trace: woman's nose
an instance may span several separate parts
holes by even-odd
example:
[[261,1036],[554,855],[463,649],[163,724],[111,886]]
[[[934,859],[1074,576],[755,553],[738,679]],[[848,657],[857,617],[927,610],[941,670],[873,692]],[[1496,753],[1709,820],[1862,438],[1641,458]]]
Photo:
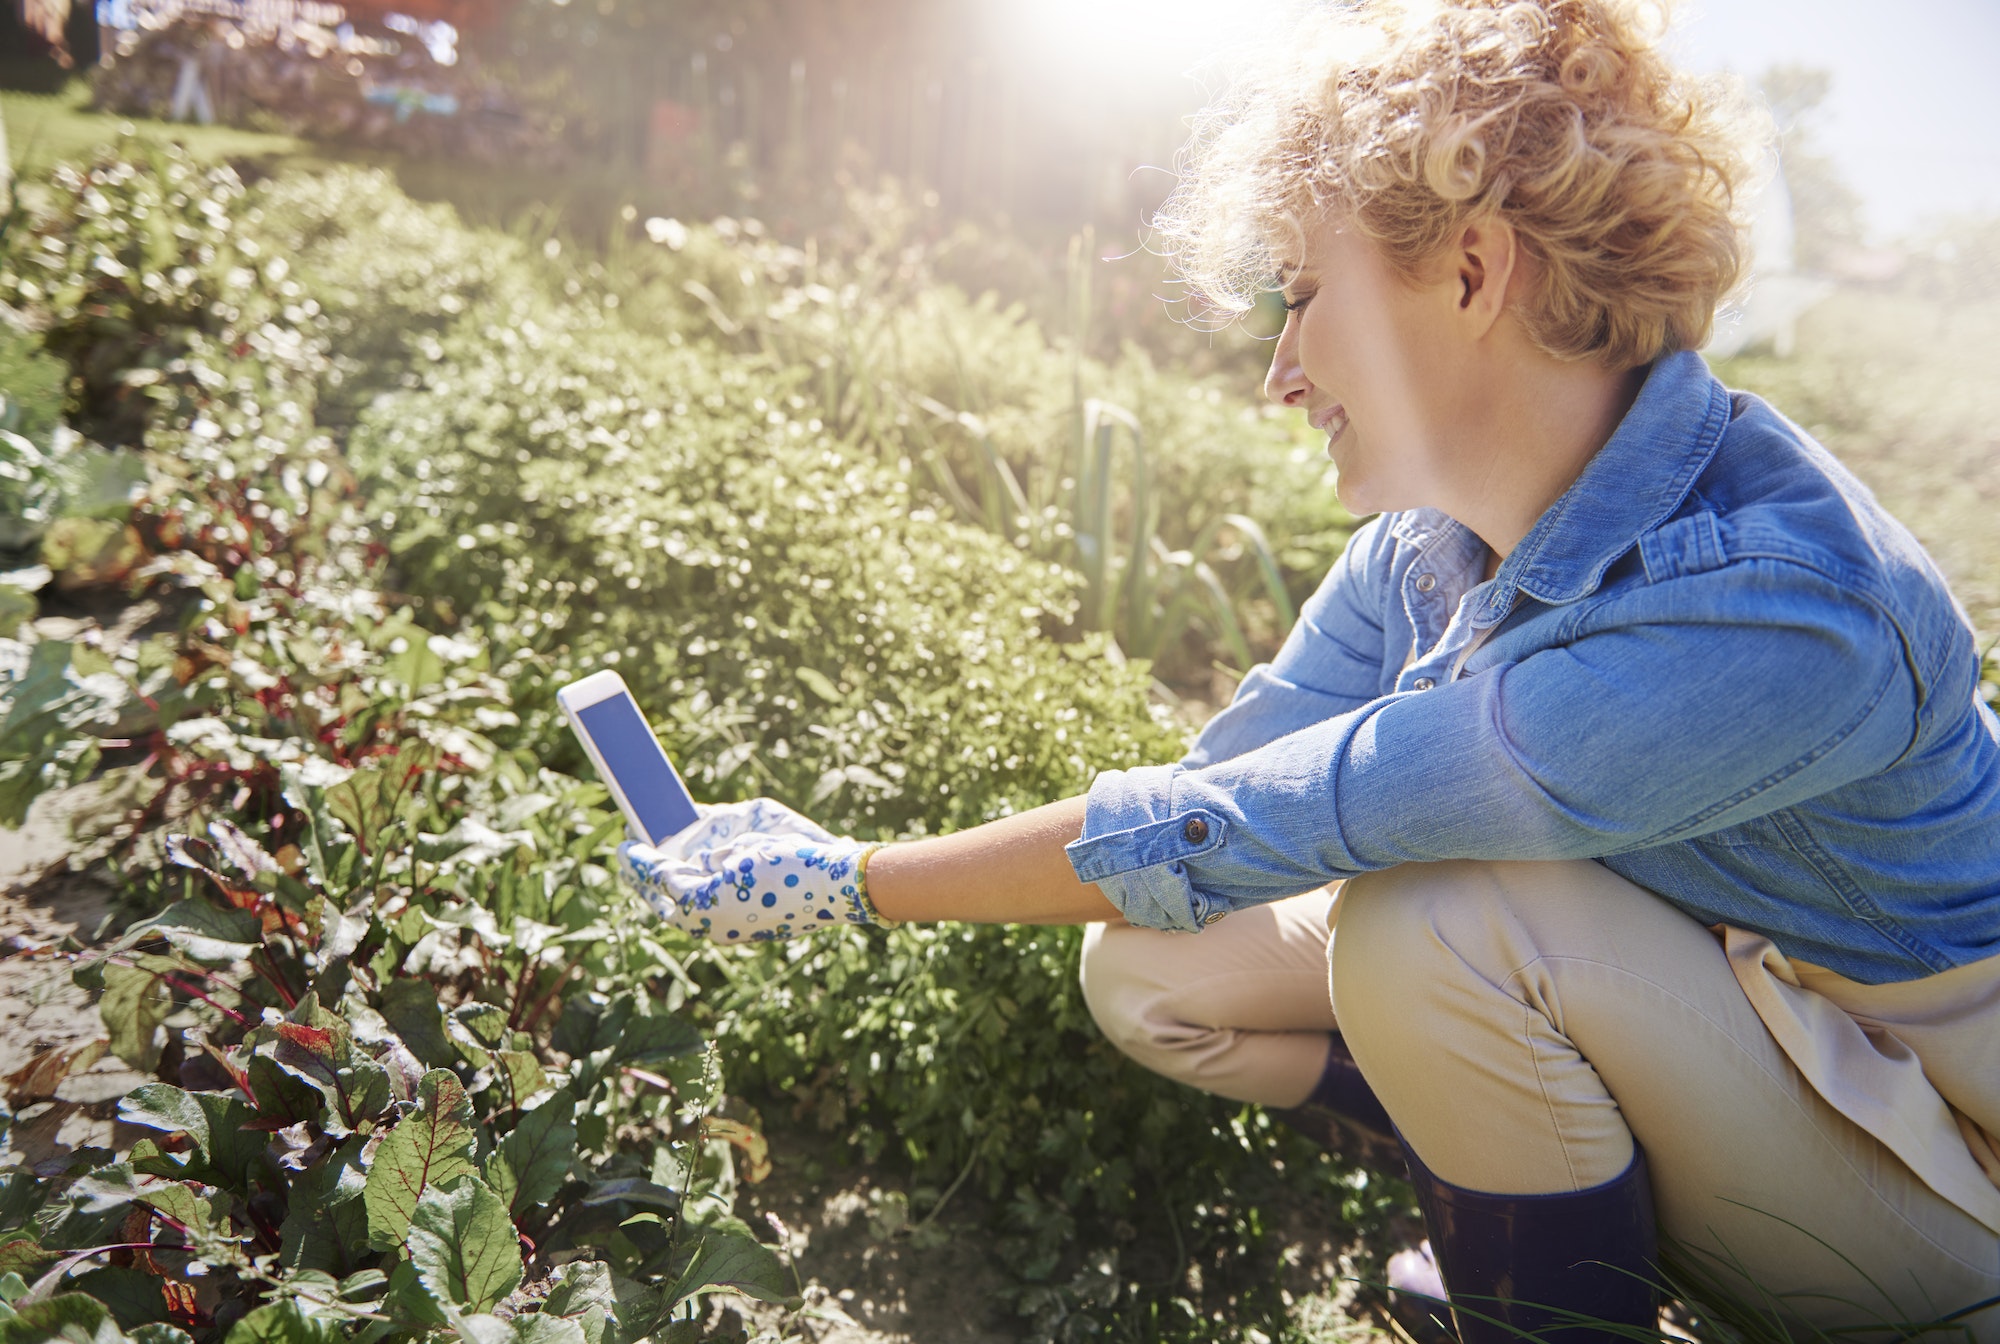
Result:
[[1291,313],[1274,346],[1271,364],[1265,380],[1264,389],[1267,399],[1281,406],[1296,406],[1303,402],[1311,387],[1298,356],[1298,314]]

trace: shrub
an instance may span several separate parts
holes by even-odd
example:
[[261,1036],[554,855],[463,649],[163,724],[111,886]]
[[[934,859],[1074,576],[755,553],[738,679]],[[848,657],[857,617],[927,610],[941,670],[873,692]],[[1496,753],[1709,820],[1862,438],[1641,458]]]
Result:
[[521,638],[539,626],[565,675],[601,660],[617,664],[710,796],[774,794],[811,811],[827,824],[872,835],[970,824],[1082,788],[1092,768],[1175,754],[1179,740],[1147,706],[1144,676],[1042,636],[1074,610],[1071,577],[913,504],[905,477],[849,456],[784,410],[784,387],[729,356],[622,335],[566,330],[514,314],[469,324],[437,346],[422,390],[385,398],[358,425],[351,452],[410,589],[496,621]]
[[[1288,607],[1311,590],[1351,531],[1316,448],[1269,410],[1244,406],[1243,388],[1161,371],[1142,347],[1128,341],[1109,363],[1086,354],[1091,259],[1080,239],[1069,270],[1071,329],[1052,337],[990,290],[973,299],[936,277],[950,250],[913,246],[896,202],[856,196],[857,243],[839,255],[773,241],[753,221],[719,220],[709,227],[658,229],[662,242],[618,250],[605,279],[625,324],[738,350],[787,384],[801,411],[854,450],[886,463],[912,465],[912,489],[948,515],[992,530],[1034,555],[1085,571],[1083,625],[1114,630],[1127,650],[1157,661],[1160,675],[1203,691],[1215,651],[1228,651],[1240,674],[1252,657],[1232,629],[1248,625],[1258,650],[1273,649],[1290,624]],[[1173,574],[1135,599],[1112,601],[1104,591],[1156,552],[1186,566],[1211,561],[1219,600],[1175,608]],[[1094,515],[1092,402],[1106,403],[1132,430],[1102,491],[1103,520]],[[1205,548],[1204,530],[1231,513],[1253,519],[1282,542],[1275,557],[1259,557],[1254,544]],[[1270,579],[1290,592],[1267,601]],[[1237,537],[1262,541],[1255,528],[1238,528]]]

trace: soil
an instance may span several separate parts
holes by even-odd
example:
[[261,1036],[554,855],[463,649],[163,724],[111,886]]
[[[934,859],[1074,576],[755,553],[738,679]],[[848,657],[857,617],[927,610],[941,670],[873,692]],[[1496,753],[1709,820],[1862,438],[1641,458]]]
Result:
[[[790,1250],[809,1307],[802,1313],[732,1302],[748,1326],[824,1344],[1002,1344],[1031,1336],[1031,1322],[1009,1305],[1025,1297],[988,1245],[996,1219],[985,1198],[966,1187],[929,1209],[913,1209],[892,1172],[845,1164],[838,1138],[808,1129],[765,1121],[774,1168],[767,1180],[738,1190],[738,1215],[781,1238]],[[1271,1243],[1281,1248],[1273,1264],[1249,1269],[1274,1275],[1286,1305],[1296,1304],[1313,1341],[1363,1341],[1382,1332],[1355,1300],[1356,1247],[1326,1221],[1322,1207],[1302,1194],[1290,1195],[1281,1183],[1257,1199]],[[1125,1244],[1125,1272],[1160,1255],[1140,1229]],[[1165,1267],[1198,1294],[1203,1267],[1198,1256]],[[1414,1240],[1415,1228],[1398,1228]]]
[[81,1146],[109,1146],[118,1098],[147,1079],[108,1054],[56,1084],[53,1097],[38,1097],[39,1088],[24,1089],[17,1073],[42,1052],[87,1047],[104,1035],[90,997],[70,980],[77,954],[101,933],[111,917],[111,889],[90,876],[69,872],[68,812],[85,794],[80,790],[38,798],[21,831],[0,831],[0,1078],[4,1076],[15,1115],[10,1142],[33,1165],[52,1161]]

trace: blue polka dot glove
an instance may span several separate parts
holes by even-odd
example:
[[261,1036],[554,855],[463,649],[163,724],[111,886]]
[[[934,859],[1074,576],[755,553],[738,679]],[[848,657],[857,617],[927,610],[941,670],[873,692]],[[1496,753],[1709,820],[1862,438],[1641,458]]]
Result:
[[699,808],[701,821],[658,847],[631,840],[619,845],[617,871],[670,925],[718,943],[769,941],[839,924],[891,924],[876,914],[866,895],[865,863],[874,845],[836,836],[787,807],[766,798]]

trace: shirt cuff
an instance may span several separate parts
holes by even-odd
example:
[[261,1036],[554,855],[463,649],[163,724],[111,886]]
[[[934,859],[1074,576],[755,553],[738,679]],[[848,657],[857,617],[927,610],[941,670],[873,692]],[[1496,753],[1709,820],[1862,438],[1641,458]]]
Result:
[[1228,902],[1195,889],[1186,861],[1224,846],[1229,828],[1225,817],[1207,809],[1193,806],[1177,813],[1172,806],[1173,785],[1183,766],[1167,765],[1100,773],[1089,790],[1082,836],[1065,849],[1080,882],[1095,883],[1132,924],[1142,927],[1195,932],[1221,919],[1232,908]]

